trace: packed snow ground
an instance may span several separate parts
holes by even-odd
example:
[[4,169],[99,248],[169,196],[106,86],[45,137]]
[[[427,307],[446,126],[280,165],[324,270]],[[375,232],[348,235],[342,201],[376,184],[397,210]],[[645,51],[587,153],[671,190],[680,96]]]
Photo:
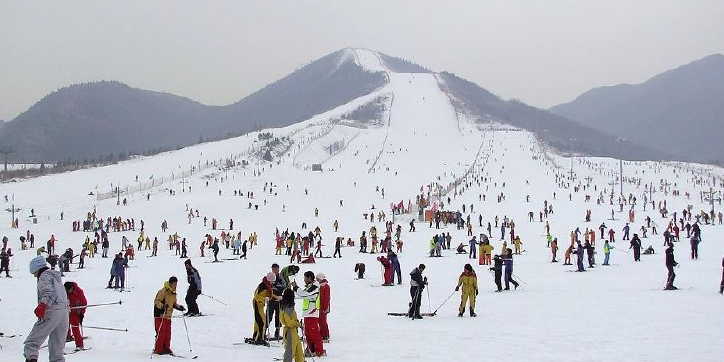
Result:
[[[86,233],[71,232],[71,223],[96,208],[98,217],[135,218],[137,231],[110,233],[111,250],[119,250],[122,234],[135,241],[141,220],[145,220],[148,236],[159,238],[159,257],[149,259],[150,251],[139,251],[127,274],[128,293],[105,289],[112,259],[86,258],[86,269],[69,272],[64,279],[79,282],[91,304],[123,300],[123,305],[88,309],[84,325],[128,329],[129,333],[85,329],[91,350],[66,357],[70,361],[148,361],[154,338],[151,304],[156,292],[171,275],[179,276],[179,302],[183,303],[186,286],[183,261],[169,250],[159,224],[167,219],[171,232],[187,238],[189,253],[203,280],[203,292],[227,303],[223,305],[201,295],[198,300],[205,317],[186,319],[193,352],[189,352],[182,318],[173,319],[173,351],[211,361],[249,360],[266,361],[283,355],[283,347],[273,343],[271,348],[232,344],[252,335],[252,292],[273,262],[288,266],[288,256],[274,256],[274,229],[304,233],[302,222],[322,228],[324,255],[332,255],[335,236],[355,239],[372,225],[362,214],[383,209],[391,220],[390,203],[415,201],[415,195],[434,182],[446,187],[472,169],[468,177],[442,197],[446,210],[462,210],[462,203],[476,207],[471,215],[474,236],[486,231],[477,225],[480,212],[485,225],[496,217],[512,217],[526,252],[515,258],[515,272],[522,284],[517,290],[497,293],[487,267],[454,252],[454,247],[469,240],[465,232],[450,225],[439,230],[417,221],[415,233],[406,232],[412,215],[395,215],[395,223],[403,226],[404,251],[399,254],[403,271],[404,286],[383,287],[377,255],[357,253],[357,248],[342,248],[342,259],[317,259],[317,265],[301,265],[301,271],[325,272],[332,288],[331,342],[325,345],[328,361],[362,361],[382,358],[395,361],[469,361],[481,358],[497,358],[509,361],[718,361],[724,353],[722,296],[717,293],[721,272],[723,226],[703,226],[699,260],[689,259],[687,240],[676,244],[678,292],[661,291],[666,274],[661,237],[667,222],[649,206],[644,213],[641,205],[646,184],[655,184],[654,201],[667,200],[668,210],[680,212],[691,203],[694,212],[710,209],[698,197],[709,185],[693,183],[693,176],[722,175],[722,169],[686,164],[624,163],[625,177],[641,178],[641,186],[625,182],[623,192],[639,198],[632,235],[649,215],[658,225],[659,235],[643,239],[644,246],[653,245],[657,252],[634,264],[626,242],[620,241],[628,207],[619,214],[617,202],[595,205],[599,190],[609,194],[619,166],[617,160],[577,157],[573,160],[574,181],[567,180],[571,160],[544,150],[528,132],[479,130],[472,124],[458,121],[454,110],[432,74],[390,74],[390,84],[376,93],[394,93],[388,121],[383,127],[355,129],[329,121],[372,97],[287,128],[271,130],[275,136],[290,136],[296,143],[273,163],[258,160],[256,133],[110,166],[0,185],[0,198],[7,193],[19,208],[20,229],[10,229],[10,212],[0,215],[0,232],[11,239],[13,278],[0,278],[0,331],[24,336],[0,340],[2,362],[22,359],[22,342],[34,322],[35,281],[26,268],[35,251],[19,251],[19,237],[31,229],[39,247],[54,233],[58,252],[70,246],[78,253]],[[599,266],[584,273],[572,273],[575,267],[550,262],[550,251],[546,247],[544,224],[537,220],[546,199],[555,211],[547,219],[559,240],[561,261],[572,229],[606,225],[615,228],[617,240],[609,268]],[[226,228],[231,217],[245,238],[254,231],[259,235],[259,246],[250,250],[248,260],[226,260],[219,264],[200,257],[199,246],[206,233],[221,234],[203,226],[203,216],[219,220],[220,228]],[[152,189],[147,202],[145,191],[127,195],[128,206],[116,205],[116,199],[97,201],[89,192],[107,192],[114,185],[133,185],[151,178],[168,177],[209,162],[220,162],[234,155],[250,164],[225,170],[214,167]],[[406,311],[409,300],[409,271],[424,262],[430,284],[423,296],[422,311],[439,310],[437,316],[414,321],[386,314]],[[457,317],[459,292],[440,306],[453,291],[464,263],[472,262],[478,278],[477,318]],[[428,258],[429,238],[442,231],[451,233],[453,250],[443,251],[443,258]],[[348,147],[330,158],[324,153],[324,146],[344,138]],[[354,264],[367,264],[367,279],[355,281]],[[658,188],[663,178],[682,194],[677,197]],[[372,55],[361,50],[356,57],[363,64],[375,64]],[[491,242],[500,253],[500,229],[493,228]],[[307,165],[323,161],[325,172],[311,172]],[[202,214],[188,223],[186,206]],[[584,222],[585,209],[592,209],[592,222]],[[32,207],[40,217],[35,225],[29,215]],[[221,249],[220,258],[231,258],[231,250]],[[573,186],[590,184],[590,188],[573,192]],[[339,220],[340,232],[333,232],[333,220]],[[528,211],[536,213],[535,222],[528,222]],[[274,184],[273,191],[262,192],[265,184]],[[154,355],[153,360],[167,360],[173,357]],[[603,258],[599,240],[597,262]],[[384,222],[373,222],[381,233]],[[503,193],[506,199],[498,203],[496,195]],[[617,220],[609,220],[612,207]],[[260,209],[248,208],[249,201]]]

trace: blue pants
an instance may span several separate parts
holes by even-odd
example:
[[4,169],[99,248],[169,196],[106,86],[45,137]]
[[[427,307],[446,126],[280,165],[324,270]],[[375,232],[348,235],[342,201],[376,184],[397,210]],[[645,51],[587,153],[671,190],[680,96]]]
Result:
[[584,271],[583,257],[578,255],[577,260],[578,271]]
[[477,258],[477,247],[474,245],[476,244],[470,244],[469,258]]
[[610,253],[606,253],[604,254],[605,256],[604,260],[603,265],[609,265],[609,259]]

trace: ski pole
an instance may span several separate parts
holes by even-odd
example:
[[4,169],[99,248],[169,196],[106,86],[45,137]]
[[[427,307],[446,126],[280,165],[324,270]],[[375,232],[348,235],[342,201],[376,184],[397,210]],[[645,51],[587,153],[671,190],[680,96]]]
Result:
[[528,285],[525,281],[518,277],[515,273],[511,273],[512,276],[516,279],[522,283],[526,285]]
[[206,294],[201,293],[201,295],[205,296],[223,305],[227,305],[227,304],[220,300],[216,298]]
[[183,314],[182,313],[182,318],[184,325],[187,337],[187,341],[189,346],[189,352],[191,353],[193,352],[191,346],[190,342],[190,338],[186,321],[185,315]]
[[311,357],[313,362],[316,362],[314,357],[314,353],[311,351],[307,342],[306,337],[304,324],[303,320],[300,324],[300,328],[302,329],[302,342],[304,350],[309,352],[309,354]]
[[53,310],[51,311],[60,310],[66,310],[70,309],[70,310],[87,308],[94,307],[102,306],[115,305],[121,305],[123,301],[119,301],[117,302],[103,303],[87,305],[85,306],[80,306],[61,308],[56,308],[46,309],[49,310]]
[[430,296],[429,289],[429,288],[429,287],[425,289],[427,289],[428,305],[428,309],[430,313],[432,312],[431,307]]
[[448,301],[457,290],[454,290],[442,303],[433,313],[432,311],[432,315],[436,315],[437,311]]
[[93,329],[104,330],[115,331],[124,332],[128,332],[128,329],[123,329],[113,328],[103,327],[85,326],[81,325],[75,326],[76,325],[71,325],[71,327],[77,327]]

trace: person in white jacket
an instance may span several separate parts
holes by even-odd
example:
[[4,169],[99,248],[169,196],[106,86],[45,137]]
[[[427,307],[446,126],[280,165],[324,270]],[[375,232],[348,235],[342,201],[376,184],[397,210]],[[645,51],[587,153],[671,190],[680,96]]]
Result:
[[27,362],[37,362],[40,347],[48,338],[49,362],[65,362],[63,351],[69,326],[69,306],[66,292],[62,282],[60,272],[50,269],[42,255],[30,260],[29,272],[37,277],[37,294],[38,304],[34,311],[38,319],[24,343],[24,356]]

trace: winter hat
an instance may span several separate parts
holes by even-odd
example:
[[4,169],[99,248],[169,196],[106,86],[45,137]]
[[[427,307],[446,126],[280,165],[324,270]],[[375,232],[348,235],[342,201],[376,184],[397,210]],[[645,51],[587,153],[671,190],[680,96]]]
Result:
[[317,282],[318,281],[321,281],[326,279],[326,275],[323,273],[318,273],[316,277]]
[[269,272],[266,276],[267,281],[271,282],[275,282],[276,278],[276,274],[272,272]]
[[29,264],[29,273],[34,274],[41,269],[45,267],[48,267],[48,265],[45,258],[41,256],[37,256],[37,257],[31,260]]
[[186,265],[191,265],[191,261],[192,260],[188,259],[183,263]]

